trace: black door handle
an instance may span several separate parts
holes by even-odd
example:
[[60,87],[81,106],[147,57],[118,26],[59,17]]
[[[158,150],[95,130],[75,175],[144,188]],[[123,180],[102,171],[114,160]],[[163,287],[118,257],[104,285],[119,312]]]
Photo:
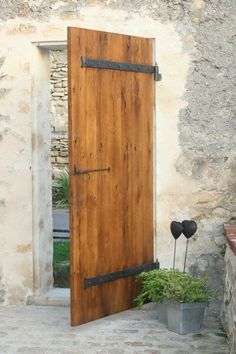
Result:
[[74,170],[72,174],[75,175],[83,175],[95,172],[110,172],[110,167],[106,168],[89,169],[83,169],[74,167]]

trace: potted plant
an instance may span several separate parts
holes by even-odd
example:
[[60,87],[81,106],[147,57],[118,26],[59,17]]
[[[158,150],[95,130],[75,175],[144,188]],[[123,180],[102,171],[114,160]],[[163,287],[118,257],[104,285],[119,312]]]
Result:
[[168,279],[168,271],[165,269],[154,270],[140,273],[137,277],[137,281],[141,281],[142,285],[142,289],[138,296],[136,297],[135,301],[137,306],[140,307],[144,304],[149,302],[153,302],[157,303],[157,316],[159,321],[163,323],[167,324],[167,312],[165,302],[164,289],[166,285],[165,285]]
[[183,273],[178,270],[157,269],[150,272],[141,273],[137,278],[142,281],[142,289],[136,300],[137,305],[140,306],[146,302],[159,302],[158,306],[159,310],[158,319],[167,324],[169,330],[173,331],[180,334],[185,334],[191,332],[198,331],[201,327],[205,308],[211,296],[206,286],[206,278],[197,279],[190,276],[189,274]]

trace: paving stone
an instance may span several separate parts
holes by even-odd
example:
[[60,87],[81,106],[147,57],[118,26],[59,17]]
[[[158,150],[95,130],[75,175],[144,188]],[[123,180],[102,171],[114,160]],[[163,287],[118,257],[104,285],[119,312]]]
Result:
[[[156,318],[155,309],[151,307],[144,310],[130,310],[99,320],[77,327],[71,327],[69,321],[69,307],[43,306],[23,306],[19,307],[13,306],[6,307],[0,305],[0,354],[15,354],[19,353],[28,354],[95,354],[99,353],[106,354],[223,354],[229,354],[228,345],[216,319],[206,317],[204,323],[203,329],[198,333],[183,335],[182,336],[167,330],[166,326],[158,322]],[[214,324],[213,328],[210,324]]]

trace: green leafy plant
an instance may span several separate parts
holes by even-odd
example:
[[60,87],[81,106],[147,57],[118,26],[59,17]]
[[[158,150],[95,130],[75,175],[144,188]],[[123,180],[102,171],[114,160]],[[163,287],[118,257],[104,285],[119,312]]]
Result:
[[53,246],[53,267],[54,285],[55,287],[64,288],[68,288],[69,286],[70,270],[70,243],[67,241],[54,241]]
[[164,289],[168,278],[168,274],[166,270],[164,269],[157,269],[159,270],[154,270],[140,273],[137,277],[137,281],[141,281],[142,283],[142,289],[140,293],[135,300],[137,305],[137,306],[141,307],[144,303],[149,302],[162,302],[164,299]]
[[135,300],[138,306],[142,306],[146,302],[162,302],[164,299],[173,300],[180,303],[188,303],[205,302],[210,300],[211,295],[206,285],[207,278],[196,279],[190,276],[189,274],[183,273],[178,270],[157,269],[159,270],[148,271],[150,272],[144,272],[138,275],[137,280],[142,281],[142,289],[140,293]]
[[55,180],[52,185],[52,189],[53,203],[54,206],[59,208],[64,207],[68,207],[69,205],[69,190],[70,192],[69,183],[69,175],[67,170],[65,168],[59,175]]

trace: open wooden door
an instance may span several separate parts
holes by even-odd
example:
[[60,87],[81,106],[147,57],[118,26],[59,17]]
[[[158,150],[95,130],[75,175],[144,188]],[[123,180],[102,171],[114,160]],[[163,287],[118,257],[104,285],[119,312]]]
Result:
[[153,66],[153,39],[142,38],[77,28],[68,28],[69,114],[70,166],[71,200],[71,324],[77,325],[130,308],[137,293],[137,284],[134,275],[146,269],[152,269],[157,266],[153,261],[153,138],[154,77],[157,69]]

